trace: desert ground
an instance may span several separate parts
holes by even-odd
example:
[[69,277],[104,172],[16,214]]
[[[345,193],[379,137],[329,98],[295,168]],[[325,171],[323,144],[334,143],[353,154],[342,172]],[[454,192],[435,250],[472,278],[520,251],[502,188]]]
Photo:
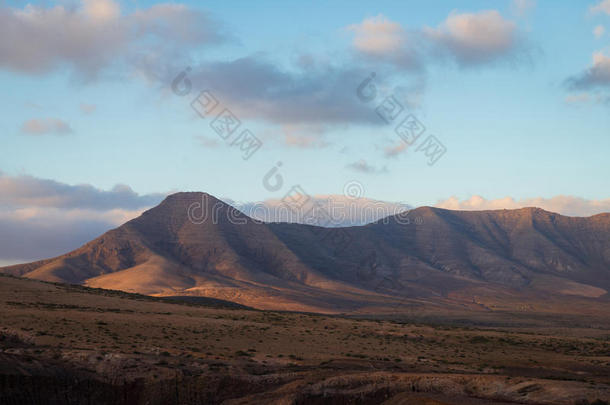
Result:
[[135,294],[0,276],[0,403],[5,404],[312,404],[603,404],[610,400],[610,322],[602,317],[596,319],[510,314],[478,319],[456,314],[407,319],[374,319],[246,309],[218,301],[198,303],[172,301]]

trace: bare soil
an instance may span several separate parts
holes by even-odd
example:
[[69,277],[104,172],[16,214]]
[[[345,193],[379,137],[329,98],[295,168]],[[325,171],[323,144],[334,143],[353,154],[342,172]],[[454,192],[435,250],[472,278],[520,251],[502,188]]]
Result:
[[482,320],[468,314],[416,317],[409,319],[356,319],[347,317],[245,309],[226,306],[220,301],[172,303],[160,298],[0,276],[0,404],[396,404],[603,404],[610,400],[610,329],[602,318],[591,322],[560,317],[512,314],[486,314]]

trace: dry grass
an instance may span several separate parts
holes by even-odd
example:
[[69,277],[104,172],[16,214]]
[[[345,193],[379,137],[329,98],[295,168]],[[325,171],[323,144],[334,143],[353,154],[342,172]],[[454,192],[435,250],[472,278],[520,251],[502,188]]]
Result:
[[[610,331],[605,328],[571,328],[545,324],[514,327],[457,326],[380,320],[353,319],[306,314],[245,310],[170,303],[148,297],[59,285],[0,276],[0,376],[32,374],[37,375],[50,366],[77,371],[80,379],[93,379],[112,386],[131,384],[154,388],[138,395],[136,401],[142,401],[154,391],[158,400],[175,401],[172,387],[180,381],[175,396],[192,398],[206,391],[206,403],[330,403],[427,403],[434,404],[515,402],[561,404],[610,399]],[[339,402],[319,402],[325,395]],[[4,399],[12,392],[7,387]]]

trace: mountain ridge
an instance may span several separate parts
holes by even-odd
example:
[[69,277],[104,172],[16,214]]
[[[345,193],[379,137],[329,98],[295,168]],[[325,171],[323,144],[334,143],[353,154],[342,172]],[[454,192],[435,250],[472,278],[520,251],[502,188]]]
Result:
[[[422,300],[435,300],[449,306],[462,306],[473,297],[473,291],[494,301],[494,297],[517,296],[536,301],[536,294],[587,299],[602,299],[610,289],[610,214],[599,214],[589,217],[568,217],[533,207],[509,210],[460,211],[431,207],[421,207],[360,226],[329,228],[292,223],[264,223],[254,219],[207,193],[183,192],[167,196],[159,205],[67,254],[36,262],[0,268],[1,272],[24,277],[163,296],[180,295],[204,296],[232,301],[251,307],[328,312],[341,312],[367,307],[420,305]],[[498,305],[512,305],[501,298]]]

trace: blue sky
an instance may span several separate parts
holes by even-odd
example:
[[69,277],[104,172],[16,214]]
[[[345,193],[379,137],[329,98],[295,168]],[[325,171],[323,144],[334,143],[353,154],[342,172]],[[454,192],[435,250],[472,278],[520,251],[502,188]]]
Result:
[[[493,3],[503,19],[513,22],[523,50],[473,66],[461,66],[447,57],[439,61],[425,61],[424,72],[394,71],[385,84],[391,87],[402,81],[422,80],[420,105],[411,110],[447,148],[446,154],[431,168],[423,157],[409,151],[391,160],[383,157],[383,148],[398,140],[392,127],[345,122],[322,129],[320,147],[292,147],[282,144],[283,129],[252,113],[241,121],[267,138],[262,149],[246,162],[232,148],[200,146],[195,136],[216,137],[204,120],[194,118],[187,98],[177,97],[168,91],[170,82],[145,80],[110,60],[96,78],[79,79],[77,69],[67,63],[33,74],[5,67],[0,76],[4,94],[1,99],[4,153],[0,169],[9,175],[26,174],[72,184],[87,183],[106,190],[118,183],[129,185],[140,194],[173,190],[203,190],[237,199],[261,199],[276,197],[260,186],[260,179],[276,161],[282,161],[287,182],[303,184],[314,193],[340,193],[345,182],[356,179],[364,185],[369,197],[390,200],[408,200],[415,204],[430,204],[453,195],[466,199],[476,193],[488,198],[574,195],[594,199],[607,198],[610,161],[606,156],[610,145],[608,104],[597,102],[565,102],[575,92],[566,90],[565,80],[588,69],[594,52],[608,51],[608,33],[597,39],[592,32],[597,25],[610,25],[610,15],[588,11],[596,2],[534,2],[519,16],[512,1]],[[186,2],[187,7],[205,12],[229,38],[218,43],[179,45],[191,61],[228,61],[245,57],[262,58],[289,72],[300,54],[307,54],[321,62],[354,69],[376,68],[374,60],[363,63],[354,54],[354,32],[346,28],[379,15],[409,30],[438,27],[453,13],[476,13],[490,9],[490,2],[375,2],[333,2],[331,6],[321,2],[263,2],[253,8],[249,2]],[[73,131],[65,135],[24,135],[20,129],[26,120],[54,117],[67,123]],[[154,6],[157,2],[121,2],[122,16]],[[379,174],[352,171],[347,165],[362,159],[375,168],[388,168]],[[95,111],[85,115],[78,106],[82,104],[95,105]],[[155,39],[135,45],[142,51],[154,46]],[[173,60],[162,60],[171,69],[182,67]],[[309,127],[296,136],[309,136]],[[48,1],[39,7],[57,7]],[[64,7],[80,7],[73,1]]]
[[[0,185],[13,210],[32,205],[20,205],[23,180],[51,181],[61,190],[84,186],[109,194],[116,185],[125,185],[142,197],[184,190],[198,190],[242,202],[282,198],[292,185],[299,184],[310,194],[342,194],[349,181],[360,183],[365,197],[414,205],[437,205],[452,208],[499,208],[569,197],[571,204],[586,204],[583,215],[605,210],[610,186],[610,33],[610,0],[568,2],[523,0],[487,1],[442,1],[312,2],[283,1],[182,2],[78,0],[54,2],[3,1],[0,14],[1,154]],[[201,90],[207,90],[242,121],[239,131],[249,129],[263,145],[247,160],[209,127],[213,117],[202,118],[189,106]],[[397,123],[412,113],[427,129],[410,148],[393,131]],[[385,125],[375,113],[375,107],[391,94],[406,108],[396,121]],[[368,104],[357,98],[356,88],[373,71],[378,97]],[[419,148],[433,134],[447,151],[432,165]],[[262,184],[263,177],[279,161],[284,187],[272,192]],[[172,80],[188,66],[191,91],[182,97],[172,91]],[[115,209],[132,209],[117,202]]]

